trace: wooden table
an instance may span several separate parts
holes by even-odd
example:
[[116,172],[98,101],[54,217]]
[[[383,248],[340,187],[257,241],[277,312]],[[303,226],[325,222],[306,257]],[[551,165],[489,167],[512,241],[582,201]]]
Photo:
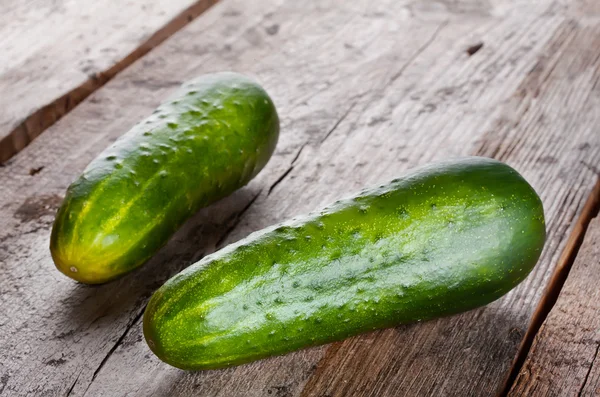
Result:
[[[596,219],[600,198],[600,2],[593,0],[356,0],[352,1],[238,0],[159,0],[151,2],[76,1],[8,0],[0,4],[0,155],[0,357],[0,396],[472,396],[511,395],[600,396],[600,221]],[[548,239],[540,261],[526,281],[502,299],[480,309],[448,318],[366,334],[349,340],[225,370],[192,373],[170,367],[153,356],[142,338],[141,319],[148,298],[167,278],[209,253],[260,228],[322,206],[359,189],[389,179],[416,165],[467,154],[495,157],[517,168],[539,192],[545,205]],[[251,184],[193,217],[156,256],[140,270],[113,283],[95,287],[77,284],[54,270],[47,243],[54,214],[68,186],[92,158],[151,110],[184,80],[204,72],[234,70],[254,76],[272,94],[282,118],[282,133],[276,153],[264,171]]]

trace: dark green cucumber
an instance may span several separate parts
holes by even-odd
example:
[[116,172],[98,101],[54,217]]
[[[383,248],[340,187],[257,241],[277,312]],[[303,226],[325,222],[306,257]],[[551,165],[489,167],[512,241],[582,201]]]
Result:
[[267,94],[257,83],[236,73],[218,73],[203,76],[187,83],[148,118],[136,125],[90,163],[83,173],[69,188],[55,220],[51,236],[50,249],[57,268],[70,277],[85,283],[103,283],[139,267],[164,244],[183,222],[199,209],[229,194],[248,183],[266,164],[275,148],[279,132],[279,120],[273,103]]
[[205,258],[171,279],[153,295],[144,316],[144,335],[152,351],[165,362],[182,369],[210,369],[240,364],[306,347],[335,341],[370,330],[458,313],[492,302],[508,292],[525,278],[537,262],[545,240],[545,228],[542,204],[532,187],[511,167],[495,160],[473,157],[438,164],[422,168],[379,188],[365,191],[353,198],[338,202],[322,211],[260,231]]

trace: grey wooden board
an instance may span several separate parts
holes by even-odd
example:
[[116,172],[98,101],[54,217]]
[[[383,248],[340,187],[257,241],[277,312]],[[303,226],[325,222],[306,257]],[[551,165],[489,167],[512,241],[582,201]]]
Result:
[[[548,1],[393,1],[317,2],[224,0],[102,88],[0,169],[0,184],[6,192],[0,199],[1,245],[0,288],[3,311],[0,315],[0,389],[11,395],[165,395],[248,396],[277,395],[489,395],[501,389],[521,341],[571,229],[595,182],[594,164],[600,162],[599,93],[595,84],[600,74],[596,49],[600,43],[600,27],[584,2],[569,5]],[[223,244],[230,243],[260,228],[315,209],[366,186],[383,182],[418,164],[468,154],[492,155],[516,167],[537,189],[545,203],[549,236],[542,259],[528,279],[506,297],[484,308],[458,316],[364,335],[341,342],[226,370],[188,373],[159,362],[146,347],[141,331],[141,314],[150,294],[171,275]],[[179,231],[169,244],[140,271],[105,286],[87,287],[68,280],[54,269],[47,248],[52,217],[67,186],[94,156],[152,109],[182,81],[203,72],[231,69],[253,75],[271,92],[282,117],[282,135],[275,155],[265,170],[244,189],[198,214]],[[470,56],[467,50],[482,43],[483,47]],[[43,166],[33,177],[28,170]]]
[[99,0],[90,1],[74,0],[3,0],[0,4],[0,104],[0,163],[5,161],[24,147],[57,119],[77,105],[84,98],[125,67],[133,62],[213,4],[217,0],[183,0],[125,1]]
[[510,396],[600,396],[600,359],[598,354],[600,347],[600,291],[598,287],[600,280],[600,218],[596,218],[591,224],[573,267],[556,303],[537,335],[527,359],[511,391]]

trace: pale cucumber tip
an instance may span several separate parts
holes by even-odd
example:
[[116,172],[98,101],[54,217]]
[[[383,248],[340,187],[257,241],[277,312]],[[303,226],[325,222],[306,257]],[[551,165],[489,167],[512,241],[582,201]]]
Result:
[[54,244],[54,241],[51,241],[50,250],[53,261],[57,269],[66,276],[76,281],[86,284],[100,284],[108,282],[117,277],[117,275],[106,271],[104,266],[98,266],[99,262],[89,258],[89,256],[84,257],[79,255],[76,250]]

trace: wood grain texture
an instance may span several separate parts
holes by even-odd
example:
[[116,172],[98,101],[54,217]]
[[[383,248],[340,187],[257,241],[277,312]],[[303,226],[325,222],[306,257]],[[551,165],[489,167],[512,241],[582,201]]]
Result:
[[600,218],[595,218],[591,223],[582,246],[556,303],[537,335],[526,361],[509,395],[514,396],[600,396],[600,358],[598,354],[600,347],[600,291],[598,287],[600,283]]
[[[1,291],[0,378],[9,395],[45,394],[49,395],[298,396],[492,395],[501,389],[538,302],[595,181],[595,164],[600,163],[600,137],[595,129],[600,121],[600,63],[596,49],[600,43],[600,25],[590,16],[584,20],[575,17],[580,10],[552,1],[396,1],[313,2],[224,0],[96,92],[0,170],[0,184],[8,192],[0,200],[0,285]],[[504,298],[484,308],[453,317],[367,334],[341,342],[226,370],[191,373],[172,368],[154,358],[143,340],[140,318],[149,295],[171,275],[215,249],[263,227],[318,208],[363,187],[386,181],[417,164],[471,153],[496,157],[519,169],[543,197],[548,225],[548,243],[538,266],[524,283]],[[183,80],[204,72],[231,69],[256,76],[272,95],[282,117],[282,133],[275,157],[251,185],[193,217],[161,252],[139,271],[107,286],[89,287],[73,283],[54,269],[47,247],[51,221],[66,187],[98,152],[148,113]]]
[[45,1],[41,0],[9,0],[0,2],[0,91],[2,95],[0,101],[0,163],[4,162],[24,147],[43,131],[116,74],[139,58],[205,10],[218,0],[163,0],[148,2],[130,1],[89,1],[84,3],[74,0]]

